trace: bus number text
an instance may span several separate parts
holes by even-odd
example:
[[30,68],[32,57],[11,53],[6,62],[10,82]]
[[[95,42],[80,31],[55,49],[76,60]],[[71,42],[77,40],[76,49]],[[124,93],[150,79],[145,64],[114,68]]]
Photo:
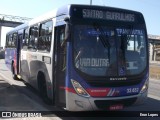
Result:
[[127,91],[127,93],[138,93],[139,89],[140,88],[128,88]]

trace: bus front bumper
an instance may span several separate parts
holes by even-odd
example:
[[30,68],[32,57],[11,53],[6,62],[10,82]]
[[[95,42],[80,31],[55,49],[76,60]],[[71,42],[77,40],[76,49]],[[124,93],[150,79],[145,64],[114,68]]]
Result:
[[[110,97],[100,98],[96,97],[98,98],[88,97],[90,98],[80,96],[74,93],[68,92],[67,91],[66,98],[66,110],[71,111],[87,111],[104,110],[111,110],[110,107],[118,105],[120,106],[116,108],[120,108],[132,105],[135,104],[133,105],[143,104],[147,97],[147,95],[148,91],[143,92],[145,93],[141,93],[137,95],[128,96],[118,97]],[[119,109],[114,109],[117,110]]]

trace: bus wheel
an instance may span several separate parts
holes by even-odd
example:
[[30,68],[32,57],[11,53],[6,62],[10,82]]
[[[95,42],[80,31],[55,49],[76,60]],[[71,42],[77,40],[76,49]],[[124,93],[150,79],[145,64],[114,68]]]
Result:
[[51,105],[52,103],[51,99],[48,98],[47,91],[47,87],[45,78],[43,74],[44,73],[40,73],[39,75],[38,73],[38,86],[40,95],[43,100],[46,104]]
[[15,71],[13,63],[12,64],[11,68],[12,72],[12,77],[14,80],[18,80],[18,78],[16,74],[15,75]]

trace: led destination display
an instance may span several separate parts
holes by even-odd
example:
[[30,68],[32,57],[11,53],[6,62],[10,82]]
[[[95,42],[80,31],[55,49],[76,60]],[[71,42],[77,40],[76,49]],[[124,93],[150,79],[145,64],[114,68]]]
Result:
[[100,19],[112,20],[123,21],[134,22],[135,20],[135,16],[136,15],[127,13],[119,12],[104,11],[99,10],[85,9],[82,10],[83,16],[83,18],[87,18]]

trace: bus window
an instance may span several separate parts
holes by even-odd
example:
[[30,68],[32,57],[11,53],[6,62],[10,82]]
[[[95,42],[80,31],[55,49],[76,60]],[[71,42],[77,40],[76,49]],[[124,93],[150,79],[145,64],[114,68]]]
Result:
[[52,21],[48,21],[46,22],[41,24],[40,31],[40,35],[38,39],[38,50],[48,52],[50,52],[51,45],[52,33],[53,25]]
[[18,41],[20,41],[19,44],[19,49],[21,49],[22,45],[21,47],[23,39],[23,33],[18,33]]
[[12,44],[11,42],[12,46],[12,47],[16,47],[17,45],[17,33],[14,33],[13,35]]
[[[126,54],[127,66],[127,70],[128,70],[130,74],[134,74],[138,72],[143,71],[143,70],[146,66],[147,61],[146,56],[147,58],[146,54],[146,50],[145,43],[146,45],[145,41],[146,41],[143,35],[144,34],[139,34],[141,35],[131,35],[127,38],[130,38],[128,39],[127,48]],[[136,66],[140,66],[139,69],[136,69]],[[134,63],[134,68],[133,66]]]
[[9,35],[7,35],[6,38],[6,43],[5,47],[9,47]]
[[24,40],[23,38],[22,44],[22,48],[23,50],[27,50],[28,46],[28,42],[29,34],[29,29],[25,29]]
[[12,35],[9,36],[8,46],[11,47],[12,45]]
[[30,29],[29,40],[29,49],[36,49],[37,47],[38,33],[38,25],[34,25],[36,26],[32,26]]

